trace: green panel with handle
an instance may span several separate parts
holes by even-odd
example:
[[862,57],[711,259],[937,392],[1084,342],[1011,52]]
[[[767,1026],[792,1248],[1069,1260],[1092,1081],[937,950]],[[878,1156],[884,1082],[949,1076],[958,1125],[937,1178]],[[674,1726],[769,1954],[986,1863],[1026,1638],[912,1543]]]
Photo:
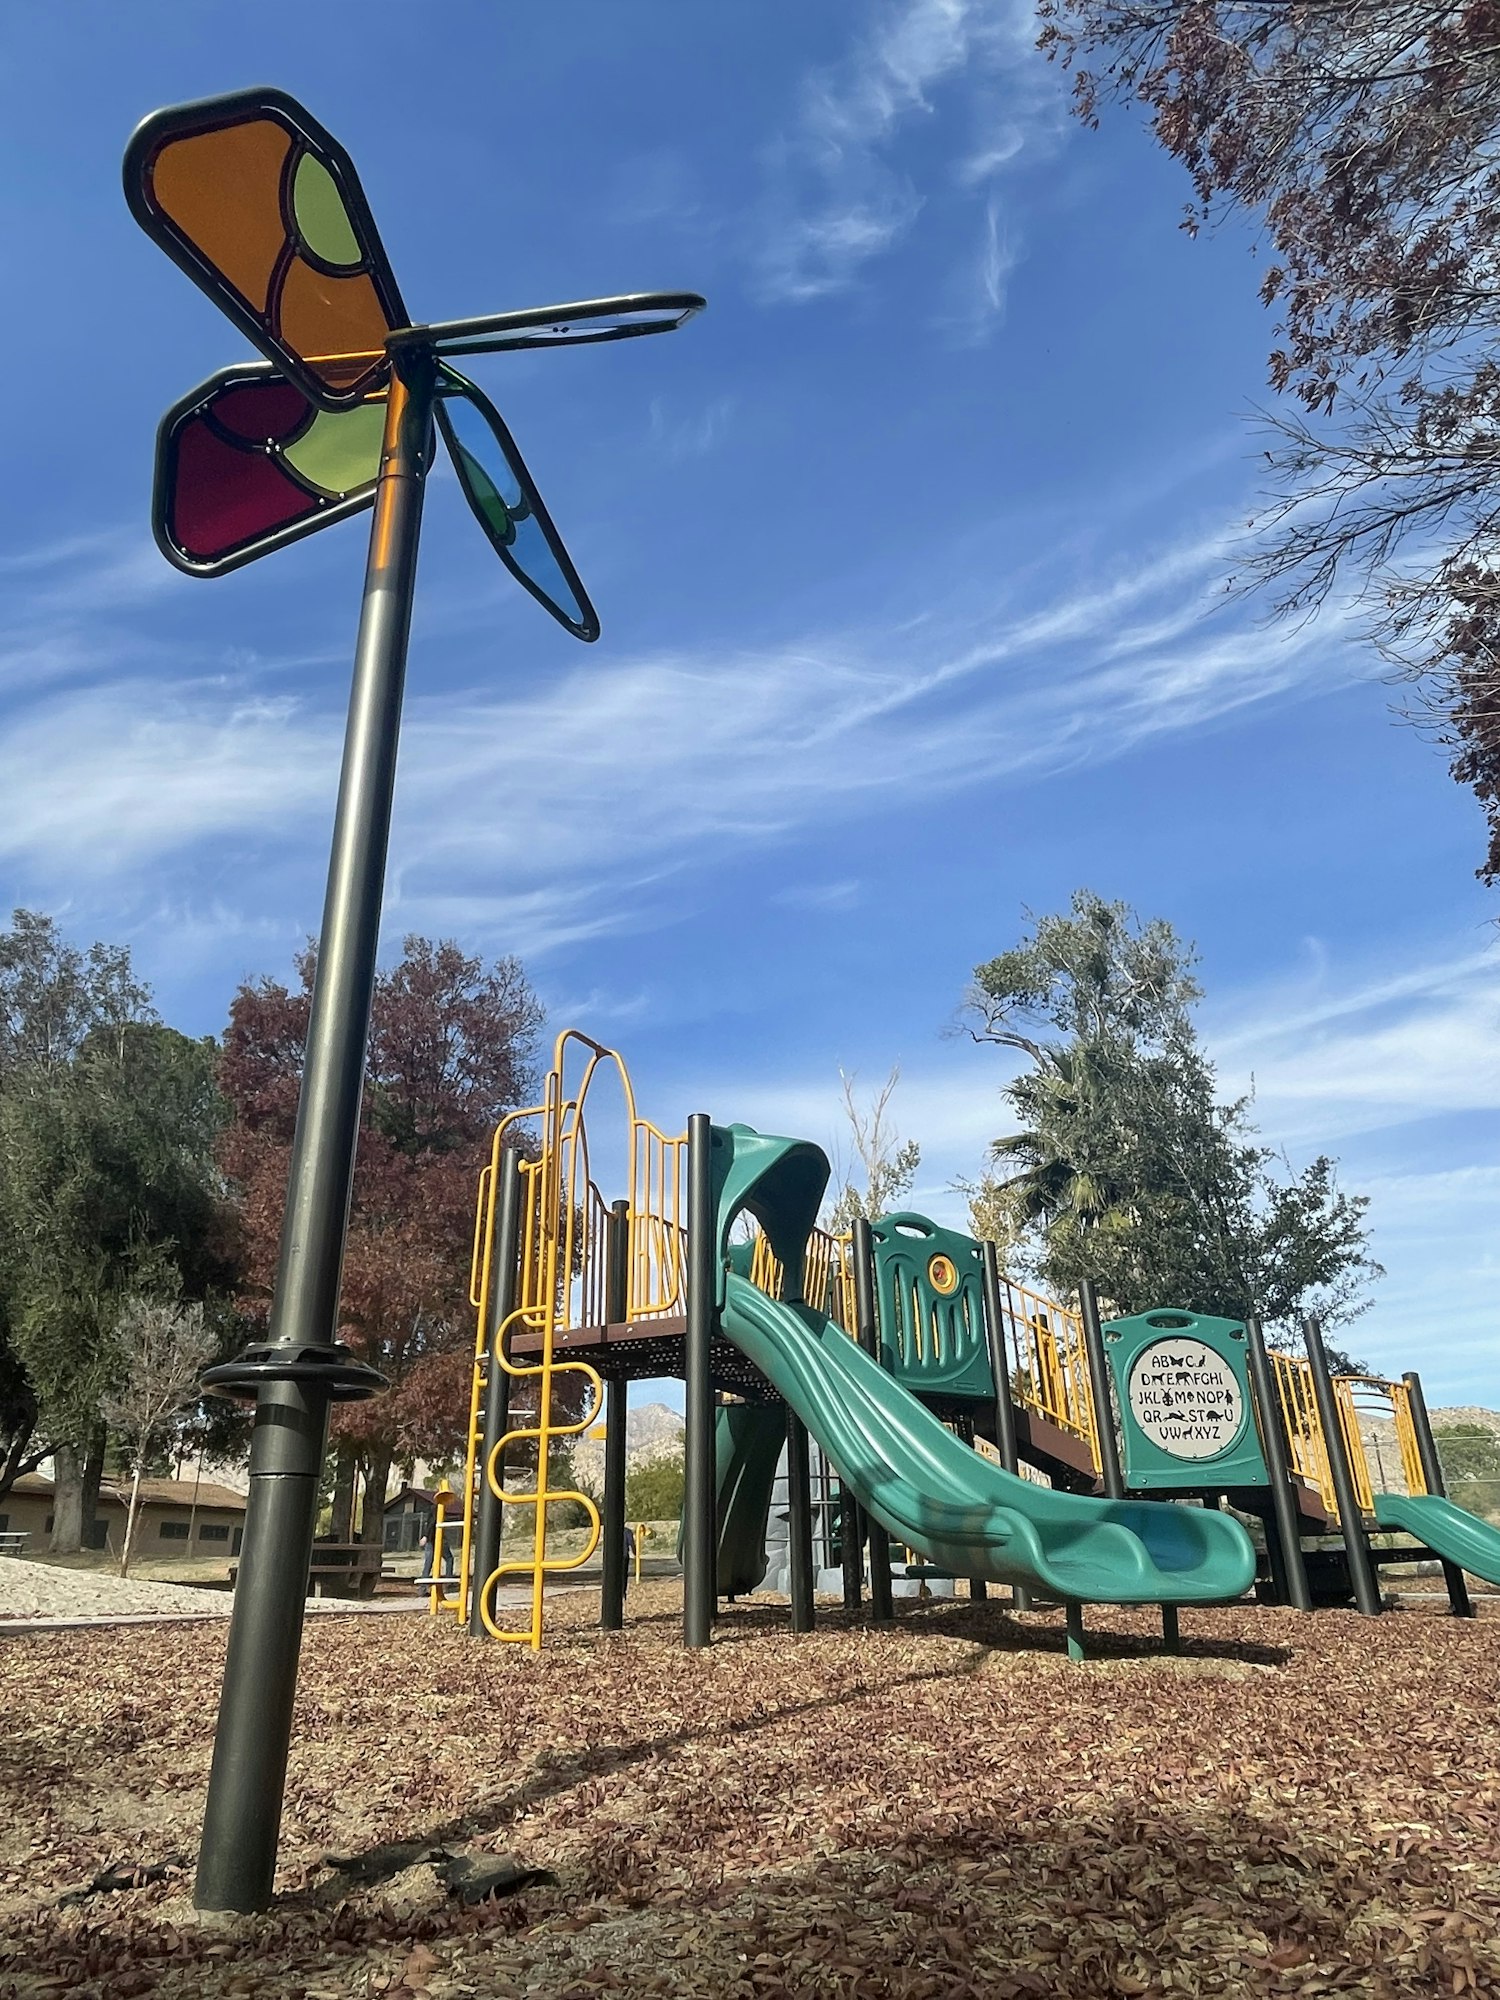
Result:
[[900,1382],[919,1393],[948,1395],[992,1401],[995,1391],[984,1320],[982,1250],[974,1238],[939,1226],[920,1215],[900,1211],[871,1223],[883,1361]]

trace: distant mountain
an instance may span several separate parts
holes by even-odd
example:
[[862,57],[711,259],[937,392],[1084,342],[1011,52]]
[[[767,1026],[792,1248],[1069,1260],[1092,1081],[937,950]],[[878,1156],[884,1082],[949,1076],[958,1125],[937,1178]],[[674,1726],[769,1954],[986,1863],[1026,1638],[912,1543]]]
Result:
[[[685,1425],[682,1415],[658,1403],[629,1406],[626,1427],[626,1465],[633,1466],[656,1458],[680,1453],[684,1449]],[[574,1463],[585,1482],[597,1490],[602,1487],[605,1447],[604,1440],[582,1438],[573,1448]]]

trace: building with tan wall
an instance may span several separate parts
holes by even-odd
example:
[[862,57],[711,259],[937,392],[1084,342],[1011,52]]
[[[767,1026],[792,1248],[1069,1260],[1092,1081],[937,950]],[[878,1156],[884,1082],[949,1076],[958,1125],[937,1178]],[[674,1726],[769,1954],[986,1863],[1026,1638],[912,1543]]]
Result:
[[[192,1557],[198,1560],[236,1557],[242,1544],[246,1497],[226,1487],[204,1481],[150,1478],[142,1480],[133,1554],[142,1558]],[[26,1535],[25,1550],[30,1553],[44,1551],[50,1538],[54,1505],[52,1481],[38,1473],[21,1476],[0,1502],[0,1535]],[[106,1480],[101,1485],[92,1546],[120,1554],[130,1496],[130,1481]]]

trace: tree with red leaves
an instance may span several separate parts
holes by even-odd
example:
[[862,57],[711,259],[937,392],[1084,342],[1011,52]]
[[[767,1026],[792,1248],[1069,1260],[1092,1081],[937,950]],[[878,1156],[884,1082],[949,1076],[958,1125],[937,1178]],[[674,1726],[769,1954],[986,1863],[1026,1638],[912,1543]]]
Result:
[[[391,1379],[392,1391],[368,1402],[335,1406],[332,1431],[336,1461],[333,1533],[349,1540],[355,1469],[365,1475],[364,1540],[379,1541],[389,1470],[398,1459],[451,1457],[463,1447],[473,1335],[468,1285],[476,1181],[500,1118],[535,1095],[537,1041],[544,1014],[517,958],[503,957],[489,969],[455,945],[409,936],[399,963],[376,979],[359,1146],[342,1280],[339,1338]],[[253,1320],[267,1317],[274,1280],[316,961],[311,944],[297,959],[295,989],[268,978],[242,985],[231,1006],[218,1079],[234,1113],[221,1150],[224,1168],[239,1198],[245,1244],[244,1310]]]
[[1043,47],[1075,71],[1075,109],[1092,125],[1105,98],[1137,99],[1149,109],[1157,138],[1191,176],[1190,230],[1236,209],[1259,221],[1272,249],[1260,296],[1280,313],[1269,377],[1305,414],[1276,417],[1271,466],[1278,494],[1249,561],[1249,580],[1272,585],[1279,610],[1307,610],[1338,587],[1371,604],[1370,633],[1387,657],[1421,683],[1460,782],[1473,788],[1487,813],[1490,843],[1481,878],[1500,880],[1500,373],[1500,0],[1039,0]]

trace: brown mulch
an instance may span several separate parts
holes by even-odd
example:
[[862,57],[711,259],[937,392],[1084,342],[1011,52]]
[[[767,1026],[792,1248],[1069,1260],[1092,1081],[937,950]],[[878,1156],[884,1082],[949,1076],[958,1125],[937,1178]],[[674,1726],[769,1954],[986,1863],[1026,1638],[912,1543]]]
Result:
[[[1013,1619],[992,1603],[906,1606],[893,1629],[850,1628],[839,1611],[796,1640],[775,1608],[730,1607],[706,1656],[681,1650],[679,1585],[632,1590],[626,1635],[593,1632],[588,1593],[559,1600],[543,1654],[471,1640],[446,1620],[314,1620],[306,1636],[275,1909],[261,1918],[197,1919],[189,1894],[225,1633],[208,1625],[51,1634],[0,1646],[0,1996],[127,2000],[136,1995],[415,2000],[541,1994],[910,1996],[1500,1994],[1500,1617],[1465,1624],[1422,1609],[1367,1622],[1347,1612],[1184,1611],[1182,1658],[1162,1658],[1151,1612],[1092,1611],[1100,1657],[1079,1668],[1065,1662],[1060,1613]],[[529,1884],[474,1904],[453,1885],[483,1879],[505,1858],[501,1880]]]

